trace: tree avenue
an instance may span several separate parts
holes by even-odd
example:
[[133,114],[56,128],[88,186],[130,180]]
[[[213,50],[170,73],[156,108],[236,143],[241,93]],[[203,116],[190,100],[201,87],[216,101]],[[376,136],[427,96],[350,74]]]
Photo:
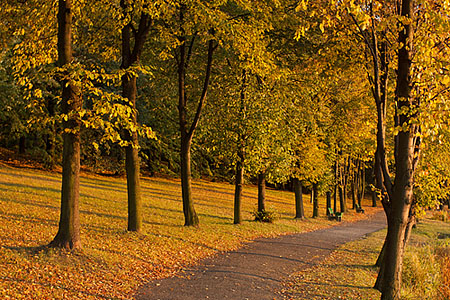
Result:
[[[62,167],[60,216],[58,232],[48,246],[72,249],[81,248],[80,225],[80,165],[95,172],[126,176],[128,213],[126,229],[146,234],[145,207],[154,208],[141,185],[141,174],[180,177],[181,197],[180,212],[186,226],[199,226],[202,206],[194,207],[196,190],[191,178],[206,178],[234,183],[234,193],[230,198],[229,222],[243,228],[249,216],[271,216],[269,187],[292,189],[292,217],[299,221],[308,217],[320,219],[331,213],[361,211],[364,197],[373,196],[372,206],[383,205],[388,225],[387,235],[377,263],[380,268],[375,286],[383,300],[401,299],[403,255],[417,217],[430,207],[444,204],[449,197],[450,103],[449,41],[450,37],[449,3],[445,0],[250,1],[194,0],[144,1],[121,0],[92,2],[83,0],[30,1],[24,9],[22,1],[11,0],[0,8],[0,146],[32,155],[49,168]],[[244,207],[247,183],[258,185],[258,195],[253,197],[254,211],[250,212]],[[303,202],[303,191],[311,193],[312,211]],[[319,204],[326,197],[326,207]]]

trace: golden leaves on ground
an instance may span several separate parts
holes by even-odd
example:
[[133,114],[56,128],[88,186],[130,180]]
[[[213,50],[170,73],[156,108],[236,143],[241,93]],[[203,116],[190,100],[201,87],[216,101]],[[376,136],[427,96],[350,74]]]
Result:
[[[172,276],[185,267],[194,264],[203,258],[220,252],[238,248],[242,243],[260,236],[272,237],[277,235],[317,229],[336,224],[323,218],[294,221],[294,197],[291,192],[267,190],[267,206],[278,213],[280,217],[274,224],[263,224],[252,221],[251,213],[257,205],[257,191],[255,187],[245,186],[243,208],[244,224],[237,226],[232,224],[233,208],[233,185],[203,181],[193,181],[193,193],[201,224],[199,228],[184,227],[179,180],[146,178],[142,180],[144,211],[144,229],[142,233],[126,233],[127,215],[126,183],[123,178],[101,177],[87,174],[83,175],[80,189],[81,199],[80,204],[81,234],[83,250],[74,252],[43,247],[50,242],[57,231],[60,201],[60,175],[36,170],[19,169],[0,164],[0,299],[130,299],[139,286],[153,279]],[[349,221],[363,218],[362,214],[348,213],[344,218]],[[312,215],[312,206],[305,200],[305,211],[307,216]],[[367,208],[366,213],[370,214],[374,209]],[[325,199],[320,199],[323,208]]]

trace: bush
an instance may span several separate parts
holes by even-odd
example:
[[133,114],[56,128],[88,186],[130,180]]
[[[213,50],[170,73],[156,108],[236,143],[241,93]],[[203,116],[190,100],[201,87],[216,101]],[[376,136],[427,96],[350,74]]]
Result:
[[262,210],[264,211],[255,211],[251,214],[255,217],[255,221],[262,222],[272,223],[275,221],[276,217],[276,216],[275,212],[266,210]]

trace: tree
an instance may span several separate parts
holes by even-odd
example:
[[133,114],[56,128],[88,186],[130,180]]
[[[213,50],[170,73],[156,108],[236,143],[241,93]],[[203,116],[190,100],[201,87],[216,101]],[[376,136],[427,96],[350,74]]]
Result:
[[[126,0],[121,0],[121,6],[124,12],[125,23],[122,29],[122,63],[121,67],[126,72],[122,76],[122,96],[128,100],[127,104],[131,108],[132,112],[131,120],[134,128],[124,130],[124,139],[127,143],[125,148],[126,156],[125,164],[126,164],[127,183],[128,199],[128,231],[140,231],[142,224],[142,206],[140,182],[140,164],[138,152],[139,148],[137,129],[137,113],[136,108],[137,86],[137,78],[134,71],[129,69],[139,63],[141,54],[149,31],[152,23],[152,19],[146,10],[146,4],[142,9],[138,27],[137,30],[133,30],[132,16],[133,8]],[[134,40],[133,47],[131,41],[133,32]]]
[[81,248],[79,210],[79,189],[80,155],[80,129],[81,121],[78,113],[82,105],[82,99],[78,89],[70,79],[70,65],[73,59],[72,54],[72,12],[73,8],[71,0],[59,0],[58,13],[58,65],[63,70],[61,75],[62,97],[62,110],[65,115],[63,125],[63,137],[64,141],[63,158],[62,186],[61,195],[61,209],[59,225],[59,229],[50,246],[61,247],[71,249]]

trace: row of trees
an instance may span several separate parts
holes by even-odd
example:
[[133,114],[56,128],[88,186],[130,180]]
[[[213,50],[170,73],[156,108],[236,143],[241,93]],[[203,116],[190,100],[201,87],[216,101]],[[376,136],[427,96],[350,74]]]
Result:
[[0,9],[2,50],[0,60],[2,144],[8,146],[16,142],[21,151],[32,144],[45,149],[45,158],[53,163],[61,153],[63,170],[59,231],[50,245],[69,248],[81,247],[78,216],[80,159],[86,164],[118,166],[122,161],[122,147],[128,190],[128,231],[140,231],[142,224],[140,177],[141,159],[151,172],[180,172],[185,226],[198,225],[191,189],[192,172],[235,181],[235,225],[241,222],[240,204],[245,177],[256,180],[259,188],[258,211],[264,211],[265,183],[293,182],[297,218],[303,218],[302,184],[317,192],[331,192],[334,196],[334,211],[339,198],[340,210],[345,212],[347,195],[351,195],[353,208],[361,204],[368,178],[375,195],[373,206],[380,198],[388,219],[388,229],[377,286],[382,292],[382,299],[399,299],[402,253],[416,211],[447,195],[448,183],[445,150],[449,147],[448,114],[448,8],[445,1],[416,0],[368,1],[288,1],[282,4],[277,1],[143,1],[119,0],[28,1],[26,7],[19,1],[10,0]]

